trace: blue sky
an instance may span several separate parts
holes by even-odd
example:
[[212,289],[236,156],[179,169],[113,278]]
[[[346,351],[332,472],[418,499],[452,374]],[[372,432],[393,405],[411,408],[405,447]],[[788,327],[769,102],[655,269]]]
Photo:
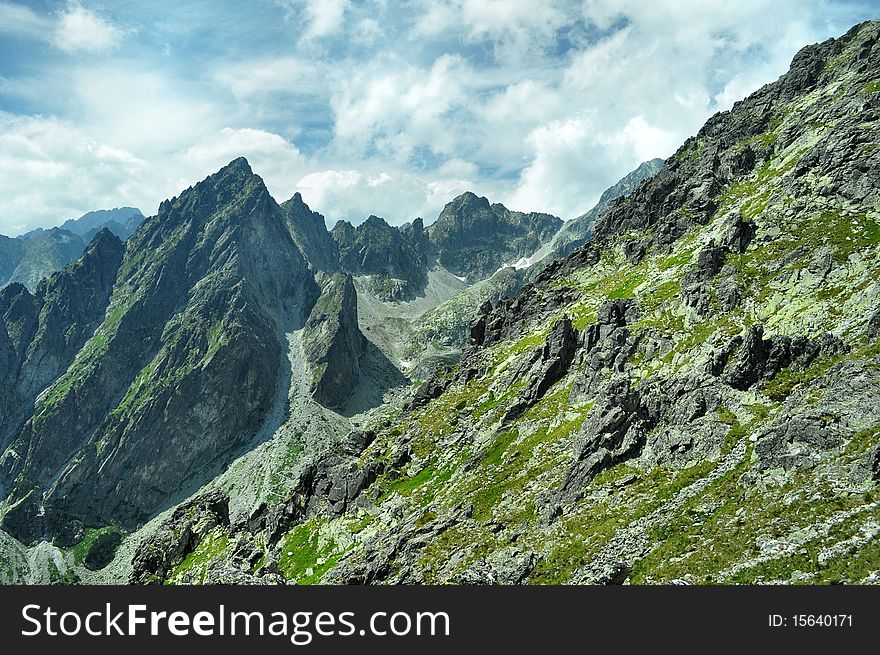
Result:
[[0,0],[0,233],[17,234],[34,227],[55,225],[93,209],[133,204],[151,215],[162,199],[173,195],[243,154],[280,202],[297,191],[331,223],[342,217],[357,223],[373,212],[399,224],[420,215],[431,221],[448,200],[467,189],[516,209],[548,211],[569,219],[589,209],[603,190],[646,158],[669,155],[710,116],[786,71],[791,58],[801,46],[840,34],[859,21],[880,16],[880,2],[868,1],[739,0],[735,2],[615,0],[376,0],[136,1]]

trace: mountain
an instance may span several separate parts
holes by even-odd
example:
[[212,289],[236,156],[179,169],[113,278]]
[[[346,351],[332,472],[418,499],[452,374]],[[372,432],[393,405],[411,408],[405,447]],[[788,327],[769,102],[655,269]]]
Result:
[[82,236],[88,234],[94,230],[99,230],[106,227],[124,241],[129,238],[145,218],[139,209],[130,207],[123,207],[109,210],[100,210],[89,212],[77,219],[68,219],[60,228]]
[[24,284],[30,291],[35,291],[39,282],[80,257],[95,235],[102,229],[106,228],[121,239],[126,240],[143,220],[143,216],[138,209],[125,207],[115,209],[90,212],[77,219],[68,220],[62,226],[48,229],[39,228],[13,239],[0,235],[0,287],[16,281]]
[[339,221],[333,229],[331,235],[337,246],[339,257],[339,267],[344,271],[353,275],[369,277],[368,285],[371,292],[381,299],[390,301],[413,297],[423,290],[427,282],[428,263],[424,252],[399,229],[391,226],[378,216],[372,216],[356,227],[345,221]]
[[40,281],[79,257],[91,239],[92,234],[87,238],[59,228],[53,228],[26,239],[10,239],[6,237],[0,237],[5,246],[0,246],[0,275],[4,275],[2,284],[19,282],[34,291]]
[[303,257],[317,270],[325,272],[333,272],[339,270],[339,256],[338,247],[328,231],[324,217],[320,214],[311,210],[304,202],[300,193],[296,193],[292,198],[281,204],[293,240]]
[[436,254],[438,262],[453,274],[464,277],[471,283],[490,277],[498,269],[511,264],[534,253],[559,230],[563,223],[561,219],[547,214],[514,212],[499,204],[492,204],[484,197],[478,197],[470,192],[466,192],[447,204],[435,222],[428,227],[427,236]]
[[[158,214],[148,219],[126,244],[99,326],[57,379],[40,393],[20,427],[15,429],[0,462],[0,481],[10,507],[3,519],[3,528],[27,543],[47,535],[62,544],[76,542],[85,526],[136,527],[176,495],[205,482],[208,473],[255,436],[276,400],[286,345],[282,334],[303,323],[319,291],[287,229],[284,214],[244,159],[240,159],[173,199],[161,203]],[[29,349],[50,348],[38,331]]]
[[360,381],[360,364],[367,351],[367,341],[358,326],[356,291],[350,274],[335,273],[323,286],[321,295],[313,307],[306,324],[306,338],[304,353],[312,369],[311,391],[314,398],[323,405],[329,407],[338,407],[348,399]]
[[0,330],[0,361],[4,362],[0,411],[0,423],[3,427],[0,442],[5,444],[21,419],[21,410],[32,405],[37,395],[66,368],[100,322],[107,304],[117,268],[122,258],[123,244],[106,229],[96,235],[79,261],[43,280],[32,295],[22,284],[14,283],[0,291],[0,314],[2,318]]
[[[226,508],[238,502],[235,486],[218,483],[154,523],[116,570],[132,582],[345,583],[855,583],[876,581],[880,466],[880,308],[876,282],[880,274],[880,22],[868,22],[833,40],[801,49],[784,76],[710,119],[654,176],[597,214],[591,241],[543,270],[513,296],[483,305],[472,321],[468,344],[458,363],[441,369],[400,402],[375,413],[292,477],[288,494],[235,520]],[[488,259],[478,257],[477,270],[489,270]]]

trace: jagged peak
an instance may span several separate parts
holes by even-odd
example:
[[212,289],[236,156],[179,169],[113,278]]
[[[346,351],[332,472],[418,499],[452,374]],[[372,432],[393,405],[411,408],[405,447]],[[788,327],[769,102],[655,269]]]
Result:
[[281,204],[283,207],[290,206],[296,209],[302,209],[309,212],[313,212],[309,206],[304,200],[301,193],[297,191],[291,198]]
[[32,295],[28,289],[20,282],[11,282],[10,284],[0,289],[0,307],[4,307],[13,299],[21,295],[31,297]]
[[209,205],[218,205],[227,203],[234,197],[244,193],[270,196],[262,178],[253,172],[246,158],[240,157],[233,160],[227,165],[188,188],[175,197],[165,200],[160,204],[158,214],[160,218],[168,214],[175,206],[186,205],[202,206],[207,199]]
[[87,247],[85,252],[87,252],[104,247],[110,244],[121,244],[122,242],[109,228],[103,227],[96,233]]
[[366,227],[370,227],[374,226],[378,227],[387,228],[393,227],[383,218],[372,214],[361,224]]
[[241,156],[233,160],[219,171],[219,173],[230,172],[235,171],[249,174],[253,174],[253,172],[248,161],[245,157]]
[[353,225],[350,221],[343,219],[339,219],[333,227],[332,232],[342,231],[349,232],[355,229]]
[[453,212],[472,208],[490,210],[490,203],[487,197],[481,196],[477,196],[473,191],[466,191],[447,203],[442,213],[449,211]]

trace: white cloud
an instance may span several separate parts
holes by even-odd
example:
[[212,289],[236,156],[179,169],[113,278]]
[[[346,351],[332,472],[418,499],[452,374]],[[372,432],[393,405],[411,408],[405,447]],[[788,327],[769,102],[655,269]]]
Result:
[[338,220],[345,219],[357,225],[372,214],[383,217],[390,223],[398,225],[421,216],[429,222],[435,218],[446,202],[474,186],[470,180],[444,176],[425,178],[403,170],[331,170],[310,173],[299,180],[296,186],[309,206],[324,214],[331,227]]
[[306,32],[306,38],[327,36],[336,32],[341,28],[345,12],[350,4],[350,0],[309,0],[306,4],[305,11],[310,21],[309,26]]
[[[469,189],[515,208],[550,211],[567,218],[587,210],[603,190],[645,159],[668,155],[711,115],[784,72],[799,47],[841,32],[867,12],[853,4],[803,3],[798,0],[740,0],[736,2],[599,0],[415,0],[402,4],[376,0],[275,0],[288,14],[282,26],[261,22],[261,15],[242,16],[241,4],[219,0],[200,24],[200,9],[169,7],[162,20],[149,24],[126,3],[112,4],[112,16],[86,0],[68,3],[56,14],[0,0],[0,31],[28,45],[26,73],[0,62],[0,92],[5,106],[44,116],[6,116],[0,124],[5,163],[20,155],[22,178],[0,170],[0,233],[105,206],[133,203],[148,213],[163,199],[244,154],[280,201],[300,189],[313,207],[330,217],[360,220],[374,212],[398,223],[420,215],[429,220],[456,194]],[[198,34],[210,31],[210,53],[199,48]],[[89,54],[88,67],[66,54]],[[125,40],[136,24],[145,38]],[[53,187],[44,194],[41,174]]]
[[68,53],[91,52],[105,52],[116,48],[120,43],[125,32],[108,20],[87,9],[77,2],[71,1],[66,8],[60,12],[59,18],[54,37],[54,44],[60,49]]
[[[264,112],[270,107],[273,114],[278,112],[273,106],[275,96],[293,94],[312,97],[325,97],[329,95],[328,78],[334,74],[326,64],[298,56],[282,56],[280,57],[264,57],[223,64],[213,73],[213,78],[233,95],[238,102]],[[290,112],[290,108],[283,106],[277,109]]]
[[169,153],[195,143],[204,135],[219,130],[231,117],[198,90],[157,71],[142,67],[141,63],[125,61],[71,68],[66,76],[71,87],[66,109],[77,116],[83,128],[98,138],[149,158]]
[[284,9],[287,19],[299,26],[304,23],[304,28],[299,30],[302,41],[307,43],[312,40],[333,35],[339,32],[343,26],[346,12],[351,8],[351,0],[276,0],[276,3]]
[[451,154],[455,149],[458,141],[456,133],[447,117],[451,111],[465,107],[467,96],[466,88],[470,78],[469,69],[460,57],[453,55],[442,55],[426,70],[395,60],[367,67],[342,84],[342,88],[331,100],[335,118],[334,127],[337,147],[353,156],[363,156],[372,147],[376,148],[382,155],[400,163],[405,163],[419,146],[427,147],[436,154]]
[[0,33],[33,38],[42,36],[49,27],[50,22],[29,8],[18,4],[6,2],[0,2]]
[[20,117],[0,112],[0,214],[4,219],[4,230],[14,234],[39,226],[54,226],[97,207],[113,207],[125,204],[131,199],[138,199],[137,183],[151,168],[148,164],[129,152],[91,139],[76,128],[55,119],[35,117]]
[[277,134],[250,128],[233,129],[228,127],[205,137],[197,144],[180,153],[174,160],[182,172],[178,186],[188,186],[222,167],[237,157],[243,156],[247,158],[254,172],[261,176],[272,195],[280,202],[292,196],[295,190],[295,184],[307,169],[307,163],[296,146]]

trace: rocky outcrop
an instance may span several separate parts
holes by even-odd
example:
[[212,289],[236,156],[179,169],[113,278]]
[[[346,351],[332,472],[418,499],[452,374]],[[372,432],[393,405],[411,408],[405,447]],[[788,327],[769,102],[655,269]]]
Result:
[[132,570],[129,581],[133,584],[160,584],[165,581],[175,566],[181,563],[188,554],[192,552],[210,531],[217,527],[225,527],[229,525],[229,498],[220,490],[211,490],[180,505],[149,539],[139,545],[132,559]]
[[523,361],[523,370],[513,370],[512,379],[526,378],[525,386],[502,419],[502,424],[514,420],[543,397],[552,386],[567,374],[576,354],[579,338],[578,331],[573,328],[570,318],[566,316],[553,325],[542,348],[534,351],[533,355]]
[[869,340],[873,340],[880,336],[880,310],[877,310],[869,319],[866,330],[866,335]]
[[361,371],[360,363],[366,352],[368,342],[358,327],[357,296],[351,275],[336,273],[324,283],[321,295],[315,304],[305,324],[304,341],[304,353],[312,371],[311,393],[320,404],[329,407],[338,407],[348,399],[360,381]]
[[802,369],[808,367],[819,355],[832,356],[843,354],[847,347],[837,338],[829,334],[823,334],[820,338],[815,340],[802,336],[794,337],[776,335],[768,339],[763,338],[763,326],[755,325],[750,328],[744,337],[738,335],[732,339],[722,351],[716,355],[710,365],[711,372],[733,388],[744,390],[759,382],[765,382],[771,379],[784,368],[794,366]]
[[[487,301],[480,308],[476,317],[472,322],[469,339],[469,348],[473,349],[490,346],[501,341],[522,336],[522,329],[526,326],[547,317],[572,300],[574,294],[568,289],[561,288],[553,289],[542,288],[537,292],[537,285],[527,284],[513,297],[504,297],[494,305]],[[463,360],[467,360],[467,354],[463,353]]]
[[[771,469],[799,469],[816,466],[828,459],[833,451],[854,438],[857,434],[877,428],[877,415],[866,408],[877,407],[880,402],[880,372],[876,367],[864,362],[851,361],[838,364],[825,373],[811,392],[812,397],[809,402],[805,402],[806,392],[794,393],[773,418],[756,436],[755,446],[756,466],[759,471]],[[866,461],[861,469],[863,477],[870,478],[873,474],[872,461]]]

